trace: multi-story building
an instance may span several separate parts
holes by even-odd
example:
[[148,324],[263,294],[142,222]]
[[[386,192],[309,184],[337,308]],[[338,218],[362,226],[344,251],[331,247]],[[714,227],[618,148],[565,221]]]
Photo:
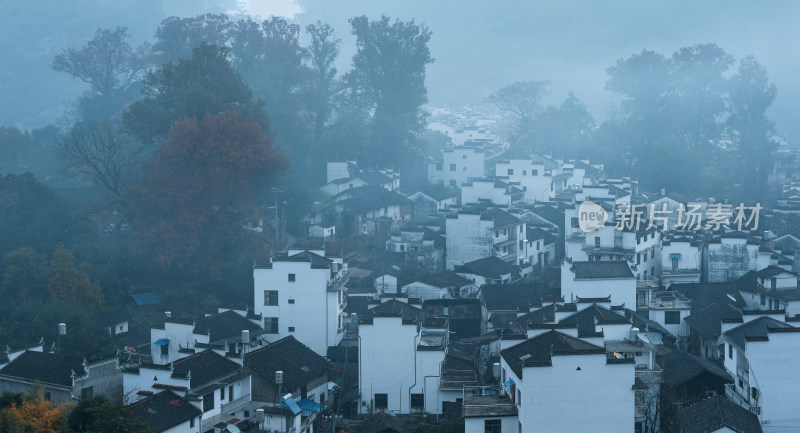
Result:
[[447,247],[446,268],[451,270],[460,265],[493,255],[508,263],[519,265],[519,260],[526,260],[524,252],[525,248],[526,223],[500,209],[493,208],[482,212],[475,210],[465,210],[446,219],[446,243]]
[[326,256],[323,250],[301,251],[290,249],[287,254],[276,254],[271,257],[269,263],[261,266],[255,266],[253,271],[255,312],[263,317],[265,334],[271,342],[291,335],[323,357],[326,353],[329,346],[336,346],[343,338],[342,313],[346,301],[342,289],[349,276],[341,256]]

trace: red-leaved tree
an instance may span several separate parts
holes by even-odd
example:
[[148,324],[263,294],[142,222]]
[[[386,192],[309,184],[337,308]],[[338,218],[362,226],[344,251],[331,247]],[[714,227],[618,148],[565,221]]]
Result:
[[246,259],[252,253],[244,246],[253,234],[244,227],[260,218],[257,205],[265,201],[264,190],[278,182],[289,166],[289,160],[272,147],[272,140],[263,136],[260,126],[256,123],[238,120],[237,113],[228,111],[218,115],[206,115],[202,120],[187,119],[174,123],[170,129],[168,138],[154,156],[148,179],[143,186],[130,191],[134,201],[133,220],[141,251],[149,255],[162,269],[180,273],[183,277],[212,278],[239,261]]

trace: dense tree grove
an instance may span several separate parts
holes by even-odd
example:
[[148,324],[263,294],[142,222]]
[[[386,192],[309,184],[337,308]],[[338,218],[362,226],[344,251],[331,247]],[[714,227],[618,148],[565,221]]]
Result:
[[774,125],[765,113],[776,97],[776,87],[770,81],[765,69],[751,55],[738,61],[716,44],[702,44],[679,49],[669,57],[647,50],[616,61],[607,71],[610,76],[605,88],[623,96],[618,112],[596,128],[585,106],[572,94],[559,106],[543,106],[542,100],[546,93],[546,82],[518,82],[500,89],[487,100],[512,115],[514,123],[509,138],[514,148],[523,153],[550,153],[558,157],[590,158],[607,163],[612,173],[631,175],[642,180],[644,188],[651,190],[667,187],[681,192],[708,194],[731,199],[755,199],[766,190],[766,179],[772,164],[772,153],[778,145],[774,140]]

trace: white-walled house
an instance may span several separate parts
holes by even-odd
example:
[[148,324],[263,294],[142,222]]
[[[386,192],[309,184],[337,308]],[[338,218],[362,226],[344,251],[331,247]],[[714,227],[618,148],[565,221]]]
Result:
[[726,397],[757,415],[765,432],[793,429],[800,430],[800,421],[797,417],[796,397],[797,393],[796,386],[800,381],[800,329],[770,317],[760,317],[724,332],[724,367],[734,377],[735,383],[726,385]]
[[325,257],[323,251],[291,251],[285,255],[274,255],[266,265],[253,267],[255,312],[263,317],[266,338],[272,341],[291,335],[320,355],[326,354],[328,346],[336,346],[342,339],[344,332],[341,315],[346,301],[342,289],[349,276],[341,257]]
[[250,413],[251,375],[238,363],[212,350],[207,350],[176,361],[169,365],[143,364],[125,369],[123,376],[124,394],[130,403],[146,398],[162,390],[169,389],[186,398],[202,410],[202,421],[206,426],[210,422],[223,422],[236,417],[241,418]]
[[[477,146],[469,145],[459,146],[443,151],[441,165],[435,164],[433,169],[440,171],[443,184],[449,187],[459,187],[473,178],[483,178],[486,174],[485,163],[486,155],[484,150]],[[433,176],[429,173],[429,177],[438,177]]]
[[720,282],[736,280],[750,271],[756,271],[767,267],[770,263],[771,251],[761,251],[760,246],[760,239],[743,232],[730,232],[713,236],[705,245],[705,250],[703,256],[703,274],[706,282]]
[[195,320],[180,319],[172,317],[166,317],[163,326],[151,328],[150,335],[151,358],[154,363],[164,365],[186,356],[210,347],[217,348],[221,353],[238,354],[242,352],[242,331],[247,331],[251,343],[265,342],[266,338],[261,323],[261,317],[254,315],[250,311],[242,310],[223,310],[216,314],[210,314],[201,319]]
[[201,419],[202,411],[185,398],[168,389],[138,401],[129,406],[135,417],[147,425],[153,433],[201,433]]
[[533,203],[539,201],[546,201],[555,196],[556,192],[553,182],[553,176],[559,172],[559,163],[546,157],[537,157],[534,159],[511,159],[498,161],[495,166],[495,176],[502,177],[506,177],[509,181],[519,183],[520,189],[524,190],[524,199],[526,203]]
[[636,280],[627,261],[575,261],[571,263],[565,260],[561,268],[561,275],[562,295],[567,302],[573,301],[577,298],[600,298],[610,296],[612,305],[624,305],[629,308],[635,308],[636,304],[637,290]]
[[491,208],[485,211],[471,210],[463,210],[456,215],[446,218],[446,269],[451,270],[460,265],[493,255],[504,261],[514,264],[519,264],[518,260],[525,260],[525,249],[526,223],[501,209]]
[[701,281],[703,261],[703,241],[702,236],[699,232],[691,231],[670,231],[663,236],[661,247],[661,281],[665,287],[674,282],[681,283],[696,283]]
[[502,180],[490,178],[482,178],[480,179],[474,179],[466,183],[461,186],[461,204],[465,205],[483,203],[490,203],[497,206],[510,207],[520,202],[524,199],[524,193],[518,184],[506,182]]
[[423,300],[434,299],[450,299],[465,296],[474,296],[477,291],[477,286],[470,280],[452,271],[443,271],[437,273],[424,276],[402,287],[401,292],[408,294],[409,297]]
[[550,330],[502,351],[501,356],[501,381],[506,392],[517,407],[519,432],[542,432],[581,431],[604,432],[634,432],[634,358],[619,359],[607,356],[605,348],[555,330]]
[[440,376],[448,340],[447,321],[443,318],[430,319],[423,321],[421,309],[397,299],[387,301],[371,309],[365,317],[359,317],[359,384],[360,390],[359,413],[365,414],[381,411],[398,414],[423,413],[441,414],[444,392],[440,390]]

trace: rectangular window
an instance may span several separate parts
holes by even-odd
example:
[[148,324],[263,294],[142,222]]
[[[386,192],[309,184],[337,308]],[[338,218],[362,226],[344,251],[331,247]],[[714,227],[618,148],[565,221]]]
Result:
[[288,331],[291,332],[295,332],[295,327],[288,327]]
[[374,399],[375,409],[387,409],[388,407],[388,394],[383,393],[385,394],[375,394]]
[[637,265],[641,263],[641,254],[639,253],[637,253]]
[[680,311],[664,311],[665,324],[670,325],[679,325],[680,323]]
[[190,419],[190,428],[194,428],[195,424],[195,419],[194,417]]
[[296,280],[296,275],[294,273],[290,273],[289,275],[288,273],[288,282],[295,282]]
[[225,391],[224,387],[222,388],[220,388],[220,401],[224,401],[225,399]]
[[771,289],[774,290],[776,289],[776,278],[774,277],[770,279],[770,281]]
[[501,419],[488,419],[484,421],[484,433],[502,433],[501,428]]
[[570,223],[571,221],[571,227],[575,228],[579,227],[578,217],[572,217]]
[[538,170],[536,169],[532,169],[531,171],[531,175],[534,176],[538,176]]
[[523,177],[525,175],[527,175],[527,170],[523,170],[522,173]]
[[457,185],[456,181],[455,179],[451,179],[449,182],[450,186],[452,187],[456,187]]
[[601,244],[601,238],[598,236],[596,236],[594,240],[595,248],[599,248]]
[[436,166],[436,171],[442,171],[443,165],[442,163],[437,163]]
[[449,166],[449,170],[452,171],[456,171],[456,164],[450,164]]
[[45,391],[43,396],[46,401],[51,401],[52,399],[51,393],[49,391]]
[[203,396],[203,412],[207,412],[213,410],[215,402],[214,401],[215,396],[214,391]]
[[265,317],[264,320],[264,328],[266,333],[271,334],[279,334],[278,323],[278,317]]
[[733,357],[733,348],[732,344],[728,344],[728,355],[729,359],[732,359]]
[[278,291],[274,290],[264,290],[264,305],[267,306],[277,306],[278,304]]
[[290,304],[295,304],[295,300],[293,299],[289,299],[288,302]]
[[652,249],[651,252],[651,257],[649,258],[653,259],[655,255],[655,249]]
[[512,169],[508,169],[508,176],[512,176],[514,174],[514,170]]
[[761,306],[765,306],[766,302],[766,299],[764,294],[761,294],[760,297],[760,304]]
[[83,388],[81,391],[81,398],[84,399],[91,399],[91,398],[93,394],[93,387],[91,386],[89,387]]
[[169,349],[168,342],[166,342],[162,345],[161,346],[161,355],[164,356],[168,356],[169,354]]
[[465,154],[466,155],[462,155],[462,159],[467,159],[467,155]]
[[673,271],[677,271],[678,267],[679,259],[677,258],[672,258],[672,269]]
[[233,401],[234,397],[234,389],[233,385],[230,385],[228,391],[228,399],[229,401]]
[[418,394],[411,394],[411,409],[416,409],[423,410],[424,408],[424,394],[420,393]]

